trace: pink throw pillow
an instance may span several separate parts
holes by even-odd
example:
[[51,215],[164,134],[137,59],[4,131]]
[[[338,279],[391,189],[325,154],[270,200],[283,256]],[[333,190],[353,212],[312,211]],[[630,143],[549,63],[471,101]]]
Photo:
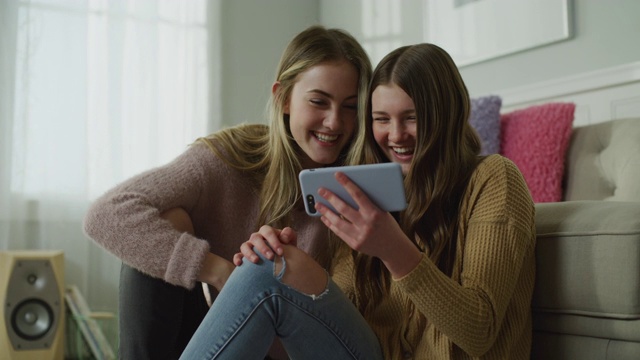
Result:
[[522,173],[531,193],[533,199],[535,203],[561,201],[563,195],[562,182],[564,174],[565,157],[572,131],[575,108],[575,103],[548,103],[546,104],[533,106],[501,115],[501,153],[515,163]]

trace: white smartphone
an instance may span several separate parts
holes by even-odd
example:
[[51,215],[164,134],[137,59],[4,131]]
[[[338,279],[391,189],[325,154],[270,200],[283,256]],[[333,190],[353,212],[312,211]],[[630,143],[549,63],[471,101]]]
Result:
[[384,211],[392,212],[404,210],[407,205],[404,188],[403,177],[400,164],[396,163],[380,163],[375,164],[307,169],[299,172],[299,178],[306,211],[310,216],[322,216],[315,208],[315,203],[320,202],[328,207],[334,212],[339,213],[328,201],[318,195],[318,188],[323,187],[331,191],[355,209],[359,207],[343,186],[335,179],[335,173],[339,171],[347,176],[368,196],[371,201]]

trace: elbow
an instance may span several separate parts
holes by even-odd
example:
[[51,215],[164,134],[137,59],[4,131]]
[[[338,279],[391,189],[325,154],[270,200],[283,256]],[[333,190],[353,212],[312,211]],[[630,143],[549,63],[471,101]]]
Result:
[[477,327],[472,327],[476,330],[466,334],[466,341],[461,341],[457,344],[465,353],[474,358],[484,357],[492,348],[495,344],[500,332],[500,326],[497,326],[493,321],[493,316],[491,321],[487,319],[487,322],[483,322],[483,324],[477,324]]
[[492,347],[494,343],[493,341],[490,342],[486,341],[488,342],[483,342],[475,344],[472,344],[465,347],[461,347],[461,348],[465,353],[474,358],[479,358],[485,355]]
[[483,334],[478,334],[478,337],[473,341],[457,344],[459,348],[463,350],[468,356],[475,358],[479,358],[484,356],[491,350],[495,343],[496,337],[491,335],[491,333],[487,333]]
[[100,227],[100,209],[93,204],[86,213],[84,217],[82,225],[83,231],[86,235],[92,239],[94,239],[96,235],[97,231]]
[[98,199],[97,201],[90,205],[83,219],[82,228],[85,235],[96,242],[101,244],[106,240],[105,238],[110,232],[110,230],[114,225],[113,217],[109,215],[112,211],[110,204],[102,199]]

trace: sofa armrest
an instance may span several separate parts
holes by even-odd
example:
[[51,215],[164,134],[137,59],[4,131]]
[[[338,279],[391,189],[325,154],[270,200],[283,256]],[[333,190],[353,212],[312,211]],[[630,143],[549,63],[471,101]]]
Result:
[[566,202],[536,204],[536,229],[537,233],[536,256],[537,271],[536,282],[532,304],[534,311],[538,311],[614,318],[619,319],[640,319],[640,202],[586,201],[570,201]]

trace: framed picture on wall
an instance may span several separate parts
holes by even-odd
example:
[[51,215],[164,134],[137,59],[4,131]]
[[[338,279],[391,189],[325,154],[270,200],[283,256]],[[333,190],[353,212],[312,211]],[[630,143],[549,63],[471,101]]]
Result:
[[445,49],[451,55],[458,66],[464,66],[529,49],[565,40],[571,38],[570,7],[569,0],[423,0],[425,12],[425,40]]

